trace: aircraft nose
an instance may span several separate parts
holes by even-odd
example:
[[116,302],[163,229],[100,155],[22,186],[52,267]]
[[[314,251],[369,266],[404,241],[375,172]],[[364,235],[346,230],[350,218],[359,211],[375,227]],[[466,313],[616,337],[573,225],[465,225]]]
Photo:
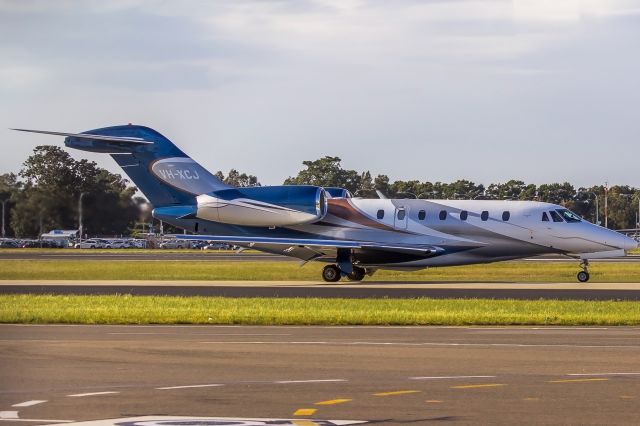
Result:
[[620,235],[619,242],[620,249],[621,248],[627,251],[635,249],[639,247],[639,243],[635,239],[628,237],[624,235]]

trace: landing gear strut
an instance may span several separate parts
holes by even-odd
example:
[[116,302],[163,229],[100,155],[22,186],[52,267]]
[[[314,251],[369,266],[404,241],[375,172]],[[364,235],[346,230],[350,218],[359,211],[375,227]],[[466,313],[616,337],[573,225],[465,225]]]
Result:
[[337,282],[340,280],[341,276],[341,272],[339,268],[335,265],[331,264],[324,267],[322,273],[322,277],[324,281],[329,282]]
[[583,283],[588,281],[590,277],[588,270],[588,268],[589,264],[588,259],[583,259],[580,265],[582,269],[577,275],[577,277],[578,281]]

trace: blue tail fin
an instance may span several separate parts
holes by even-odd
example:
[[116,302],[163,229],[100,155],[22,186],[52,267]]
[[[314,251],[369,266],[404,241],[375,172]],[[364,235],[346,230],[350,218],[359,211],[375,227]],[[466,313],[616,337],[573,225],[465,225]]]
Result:
[[65,134],[65,146],[87,151],[109,153],[126,173],[133,182],[155,207],[185,204],[194,204],[197,195],[230,187],[190,158],[173,144],[170,140],[151,128],[135,125],[124,125],[97,129],[77,134]]

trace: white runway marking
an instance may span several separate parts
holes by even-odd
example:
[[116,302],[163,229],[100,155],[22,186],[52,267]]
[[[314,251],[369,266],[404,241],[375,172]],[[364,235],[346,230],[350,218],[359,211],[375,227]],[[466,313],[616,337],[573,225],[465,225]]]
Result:
[[528,348],[532,347],[551,348],[582,348],[586,349],[611,348],[617,348],[640,349],[640,345],[582,345],[560,344],[527,344],[505,343],[460,343],[438,342],[420,342],[416,343],[404,342],[346,342],[308,341],[303,342],[301,341],[204,341],[198,343],[205,344],[276,344],[282,345],[285,344],[326,345],[347,346],[351,345],[374,346],[394,346],[417,347],[421,346],[426,347],[524,347]]
[[30,422],[46,424],[57,423],[70,423],[75,421],[73,420],[68,420],[46,419],[20,419],[22,418],[16,419],[5,419],[0,417],[0,421],[22,422]]
[[69,397],[80,397],[93,396],[102,395],[117,394],[120,392],[114,391],[105,391],[101,392],[96,392],[86,393],[74,394],[66,395]]
[[222,384],[201,384],[197,385],[184,385],[180,386],[160,387],[159,387],[155,389],[162,390],[183,389],[188,388],[201,388],[212,387],[216,387],[225,386]]
[[18,419],[18,411],[0,411],[0,419],[12,419],[10,420]]
[[108,335],[180,335],[180,333],[172,332],[109,332]]
[[191,335],[214,336],[289,336],[292,334],[288,333],[191,333]]
[[27,401],[20,403],[12,405],[12,407],[28,407],[43,403],[47,402],[47,400],[29,400],[31,401]]
[[449,379],[456,379],[479,378],[496,378],[496,376],[488,375],[471,375],[469,376],[435,376],[409,377],[410,380],[428,380]]
[[305,383],[311,383],[332,382],[347,382],[347,380],[345,379],[317,379],[313,380],[291,380],[277,381],[273,383],[282,384],[286,384]]
[[626,375],[640,375],[640,372],[619,372],[615,373],[578,373],[566,374],[569,376],[605,376]]

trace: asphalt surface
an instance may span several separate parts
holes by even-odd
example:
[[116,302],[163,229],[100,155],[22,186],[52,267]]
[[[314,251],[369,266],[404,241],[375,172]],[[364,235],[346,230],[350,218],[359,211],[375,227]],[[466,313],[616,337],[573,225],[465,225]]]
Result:
[[4,424],[52,424],[56,421],[85,421],[140,416],[181,416],[292,419],[291,425],[330,425],[315,419],[361,420],[384,425],[425,424],[436,421],[457,424],[637,424],[640,417],[640,328],[464,327],[281,327],[215,326],[38,326],[1,325],[0,330],[0,416]]
[[0,281],[0,294],[54,294],[65,295],[69,294],[92,295],[122,294],[145,295],[251,297],[306,297],[329,298],[474,298],[534,300],[541,299],[576,300],[640,300],[640,283],[594,283],[590,284],[568,283],[523,283],[421,282],[385,282],[367,281],[360,283],[334,283],[295,281],[284,282],[272,281],[66,281],[62,280],[40,281],[6,281]]

